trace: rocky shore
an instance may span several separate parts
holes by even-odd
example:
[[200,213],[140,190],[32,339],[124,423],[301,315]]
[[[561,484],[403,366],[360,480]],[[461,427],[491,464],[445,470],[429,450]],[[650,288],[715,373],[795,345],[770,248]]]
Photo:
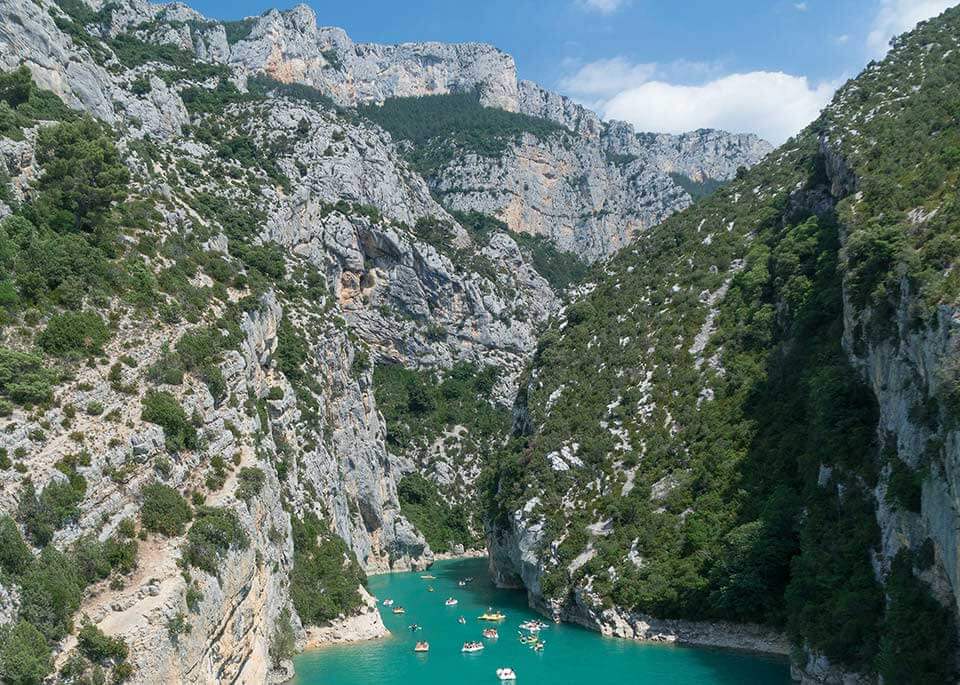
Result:
[[307,650],[337,644],[366,641],[386,637],[391,633],[384,625],[376,603],[376,599],[361,587],[364,605],[359,613],[351,616],[339,618],[323,626],[311,626],[305,630],[305,642],[302,650]]

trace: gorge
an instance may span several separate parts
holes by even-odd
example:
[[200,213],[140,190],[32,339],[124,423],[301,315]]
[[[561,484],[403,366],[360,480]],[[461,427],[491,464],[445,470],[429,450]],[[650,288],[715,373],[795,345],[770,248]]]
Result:
[[470,43],[359,44],[304,6],[223,23],[181,5],[129,0],[0,0],[0,679],[11,682],[282,682],[293,676],[293,657],[329,626],[366,610],[366,574],[425,569],[437,558],[485,549],[497,585],[525,590],[530,607],[550,618],[622,638],[670,640],[789,652],[793,676],[807,683],[955,683],[960,580],[958,545],[957,181],[960,168],[960,11],[952,9],[899,38],[887,56],[844,84],[817,121],[776,149],[753,134],[702,129],[683,134],[642,133],[519,77],[512,57],[492,46]]

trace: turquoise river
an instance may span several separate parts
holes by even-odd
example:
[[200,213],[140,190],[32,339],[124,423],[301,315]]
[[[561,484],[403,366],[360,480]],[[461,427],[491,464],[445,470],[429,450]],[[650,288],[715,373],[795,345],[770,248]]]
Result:
[[[407,611],[401,616],[380,605],[384,621],[392,635],[381,640],[323,648],[301,654],[295,659],[296,677],[291,685],[497,685],[496,669],[510,666],[517,675],[516,685],[537,684],[565,685],[606,683],[676,685],[789,684],[787,660],[731,651],[636,643],[600,635],[575,626],[550,624],[541,634],[546,646],[537,653],[518,640],[518,625],[526,620],[542,618],[526,607],[525,593],[498,589],[490,581],[484,558],[438,562],[427,572],[436,579],[421,579],[421,573],[401,573],[370,576],[369,589],[379,600],[390,599]],[[497,640],[484,640],[485,649],[477,653],[461,653],[464,641],[481,640],[481,629],[495,625],[500,635]],[[506,619],[498,624],[487,624],[477,619],[490,606],[506,613]],[[430,648],[427,654],[414,654],[416,640],[428,640]],[[469,576],[475,580],[462,588],[458,580]],[[458,601],[457,606],[445,607],[445,600],[452,597]],[[408,627],[416,623],[423,627],[414,633]],[[458,623],[459,616],[465,617],[465,624]]]

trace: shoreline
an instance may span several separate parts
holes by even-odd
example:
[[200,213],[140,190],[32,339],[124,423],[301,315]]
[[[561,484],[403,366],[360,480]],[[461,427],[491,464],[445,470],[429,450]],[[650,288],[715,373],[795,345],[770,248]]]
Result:
[[560,608],[552,607],[540,598],[535,598],[527,591],[528,607],[550,619],[577,625],[605,636],[643,643],[729,650],[790,659],[791,647],[789,640],[784,633],[758,624],[738,623],[726,621],[700,621],[680,619],[661,619],[643,614],[623,612],[614,607],[597,611],[585,606],[582,598],[578,596],[572,604]]
[[[299,649],[298,654],[321,649],[326,647],[367,642],[384,639],[393,636],[382,621],[377,599],[361,586],[361,591],[364,601],[364,607],[360,613],[331,621],[327,625],[305,627],[303,647]],[[458,553],[438,553],[424,570],[429,569],[435,562],[453,560],[482,558],[487,556],[486,550],[473,549]],[[395,573],[420,572],[412,569],[398,569],[371,573],[367,576],[387,575]]]
[[470,549],[459,553],[453,552],[448,552],[434,553],[432,559],[421,568],[413,566],[405,568],[390,568],[366,572],[367,577],[395,574],[393,573],[423,572],[427,570],[437,562],[464,559],[471,559],[488,557],[489,555],[486,549]]
[[330,646],[366,642],[383,639],[392,635],[383,622],[376,600],[362,585],[360,591],[365,604],[359,613],[334,620],[325,625],[305,627],[303,643],[297,654]]
[[[784,634],[755,624],[741,624],[721,621],[713,622],[676,619],[660,619],[644,615],[625,615],[615,610],[605,610],[599,615],[570,607],[560,614],[561,622],[582,627],[603,636],[652,645],[728,650],[790,660],[790,643]],[[389,638],[392,634],[383,623],[378,600],[363,588],[365,607],[361,613],[333,621],[325,626],[312,626],[305,629],[305,641],[298,654],[331,646],[360,643]],[[438,553],[424,570],[399,569],[367,574],[371,576],[428,570],[435,562],[488,557],[487,551],[474,549],[458,553]],[[547,606],[535,602],[528,592],[528,607],[553,621],[554,615]]]

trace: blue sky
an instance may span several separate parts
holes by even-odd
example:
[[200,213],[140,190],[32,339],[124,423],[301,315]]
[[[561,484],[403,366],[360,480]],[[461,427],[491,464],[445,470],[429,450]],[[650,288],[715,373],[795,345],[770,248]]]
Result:
[[[812,119],[839,83],[858,72],[871,57],[881,57],[889,37],[957,2],[953,0],[678,0],[491,0],[422,0],[414,3],[391,0],[313,0],[319,24],[341,26],[357,41],[396,42],[424,40],[489,42],[514,55],[520,76],[573,96],[608,117],[625,119],[646,130],[684,130],[703,125],[758,132],[777,144]],[[296,3],[265,0],[193,0],[190,4],[209,16],[225,19],[260,13],[273,6],[287,8]]]

